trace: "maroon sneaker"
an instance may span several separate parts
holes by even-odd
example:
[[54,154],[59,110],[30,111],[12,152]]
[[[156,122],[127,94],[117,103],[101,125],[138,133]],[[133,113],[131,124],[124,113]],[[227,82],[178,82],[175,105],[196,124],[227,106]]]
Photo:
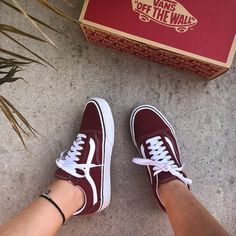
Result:
[[110,204],[111,192],[110,169],[111,156],[114,140],[114,123],[111,110],[107,102],[100,98],[94,98],[89,100],[85,108],[79,133],[69,151],[62,152],[60,157],[56,162],[58,168],[55,174],[56,177],[60,179],[66,180],[79,187],[83,191],[85,198],[84,205],[73,214],[78,215],[89,214],[99,212],[106,208]]
[[180,160],[180,156],[177,141],[175,136],[175,132],[173,128],[167,120],[155,107],[148,105],[144,105],[136,108],[132,113],[130,120],[130,126],[132,139],[142,158],[134,158],[133,162],[140,165],[147,166],[148,171],[152,187],[153,192],[161,208],[165,211],[165,208],[161,201],[158,191],[158,186],[163,183],[176,179],[180,180],[189,187],[191,185],[192,181],[182,172],[183,166]]

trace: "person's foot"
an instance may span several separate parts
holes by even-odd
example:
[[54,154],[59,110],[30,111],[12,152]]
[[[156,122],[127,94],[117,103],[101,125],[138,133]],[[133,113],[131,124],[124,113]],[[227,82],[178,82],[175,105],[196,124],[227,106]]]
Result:
[[60,157],[56,162],[58,168],[55,174],[57,178],[69,181],[74,185],[79,187],[84,192],[84,205],[73,214],[75,215],[79,215],[95,213],[103,210],[109,205],[111,196],[110,166],[112,150],[114,141],[114,123],[111,110],[108,104],[104,99],[98,98],[94,98],[89,100],[85,108],[79,132],[76,139],[70,149],[62,153]]
[[169,181],[176,179],[180,180],[189,187],[193,181],[189,180],[182,170],[183,166],[180,160],[180,156],[177,141],[175,135],[175,131],[167,120],[155,107],[148,105],[144,105],[138,107],[132,112],[130,120],[130,127],[132,139],[134,144],[138,150],[142,158],[134,158],[133,162],[140,165],[147,166],[148,171],[152,187],[153,192],[161,208],[165,211],[165,208],[160,198],[158,191],[158,186]]

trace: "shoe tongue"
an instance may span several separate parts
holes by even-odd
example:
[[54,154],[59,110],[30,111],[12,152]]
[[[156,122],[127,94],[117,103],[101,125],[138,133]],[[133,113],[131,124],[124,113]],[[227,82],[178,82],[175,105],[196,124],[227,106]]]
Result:
[[78,159],[80,160],[76,161],[76,163],[81,164],[86,163],[88,156],[89,149],[88,148],[89,142],[89,138],[85,138],[87,139],[83,139],[84,142],[85,143],[80,146],[83,148],[83,149],[79,151],[79,152],[82,154],[78,156]]
[[158,174],[158,182],[159,184],[164,183],[175,179],[179,179],[177,177],[173,175],[169,172],[162,172]]
[[143,155],[143,151],[147,159],[151,159],[152,155],[149,154],[150,151],[152,151],[147,148],[151,145],[150,144],[146,144],[146,142],[143,142],[142,147],[143,145],[143,150],[141,150]]
[[148,153],[152,150],[149,149],[150,145],[150,143],[146,143],[147,140],[143,141],[142,144],[144,149],[143,152],[144,152],[147,159],[152,159],[152,155],[151,155]]
[[[158,174],[158,183],[161,184],[175,179],[179,179],[177,177],[173,175],[169,172],[165,172],[163,171]],[[149,151],[148,146],[149,148],[150,144],[146,144],[146,140],[145,142],[143,142],[144,151],[146,158],[151,159],[152,155],[149,154],[150,149]],[[165,141],[163,142],[164,144],[165,146]],[[169,154],[170,155],[171,155],[170,151]],[[167,151],[169,151],[168,148]]]

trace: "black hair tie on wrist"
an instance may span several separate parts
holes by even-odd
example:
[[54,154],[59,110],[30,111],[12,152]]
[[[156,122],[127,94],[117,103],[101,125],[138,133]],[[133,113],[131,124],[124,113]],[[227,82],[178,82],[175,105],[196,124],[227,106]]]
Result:
[[62,222],[63,220],[62,226],[64,224],[66,219],[65,220],[65,215],[64,214],[60,208],[51,198],[48,194],[50,193],[50,190],[49,190],[45,193],[40,195],[39,197],[43,197],[44,198],[54,205],[57,210],[58,210],[62,217]]

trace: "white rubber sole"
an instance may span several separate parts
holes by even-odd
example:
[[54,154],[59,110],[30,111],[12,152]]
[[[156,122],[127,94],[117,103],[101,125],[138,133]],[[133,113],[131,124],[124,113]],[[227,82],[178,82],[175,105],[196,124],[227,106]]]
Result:
[[112,152],[114,141],[114,122],[112,112],[110,107],[106,100],[105,100],[101,98],[92,98],[88,101],[90,102],[94,101],[98,108],[103,127],[103,159],[103,170],[102,174],[101,193],[101,200],[102,200],[99,210],[98,208],[98,212],[103,210],[109,206],[111,198],[111,177],[110,172],[111,160]]

